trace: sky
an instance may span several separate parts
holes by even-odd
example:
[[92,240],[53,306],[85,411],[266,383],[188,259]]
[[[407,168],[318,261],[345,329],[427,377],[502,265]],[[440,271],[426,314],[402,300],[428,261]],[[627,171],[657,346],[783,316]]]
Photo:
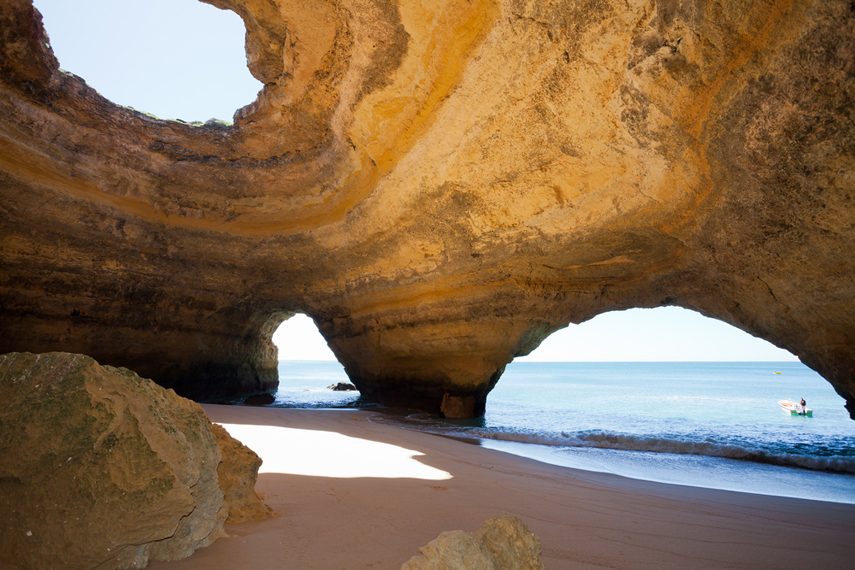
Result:
[[163,119],[179,119],[189,122],[215,118],[230,122],[236,110],[254,101],[262,84],[251,76],[246,66],[243,22],[238,15],[194,0],[35,0],[34,4],[43,16],[43,21],[61,68],[85,79],[88,84],[113,102],[152,114]]
[[[167,119],[175,118],[187,121],[204,121],[213,118],[229,121],[236,110],[252,102],[263,85],[251,76],[246,66],[243,23],[236,14],[193,0],[35,0],[62,68],[84,78],[89,85],[114,102]],[[550,361],[772,361],[797,360],[792,354],[725,324],[678,307],[638,309],[603,314],[581,325],[572,325],[553,334],[531,355],[517,360]],[[280,360],[335,360],[310,318],[299,314],[283,324],[273,337],[280,349]]]

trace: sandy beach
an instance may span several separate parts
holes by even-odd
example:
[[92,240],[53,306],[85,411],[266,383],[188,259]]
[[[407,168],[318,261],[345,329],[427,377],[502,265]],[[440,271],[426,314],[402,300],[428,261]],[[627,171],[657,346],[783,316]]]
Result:
[[205,405],[211,420],[222,424],[264,459],[257,487],[281,518],[226,526],[229,536],[179,562],[149,564],[156,570],[201,569],[396,569],[442,531],[456,529],[474,531],[498,512],[519,516],[542,541],[544,565],[550,570],[596,568],[851,568],[855,557],[855,506],[661,484],[552,466],[459,441],[370,422],[371,412],[279,409]]

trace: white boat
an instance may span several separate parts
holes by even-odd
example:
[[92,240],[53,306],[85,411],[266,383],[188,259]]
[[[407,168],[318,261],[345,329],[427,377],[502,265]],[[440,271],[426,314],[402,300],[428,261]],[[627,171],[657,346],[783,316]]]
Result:
[[780,400],[778,403],[782,409],[788,412],[792,415],[801,415],[809,417],[812,417],[812,409],[808,408],[804,408],[797,403],[790,400]]

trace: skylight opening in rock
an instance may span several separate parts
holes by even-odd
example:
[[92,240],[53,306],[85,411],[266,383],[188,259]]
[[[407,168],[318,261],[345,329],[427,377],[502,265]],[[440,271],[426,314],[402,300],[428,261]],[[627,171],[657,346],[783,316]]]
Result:
[[279,350],[279,360],[295,360],[334,361],[337,360],[323,337],[318,330],[313,320],[305,314],[297,314],[282,323],[273,335],[273,341]]
[[529,355],[514,361],[579,362],[656,362],[679,361],[687,362],[730,361],[798,361],[794,355],[728,324],[679,307],[662,307],[653,309],[635,309],[605,313],[578,325],[571,324],[566,328],[554,333]]
[[247,69],[244,45],[245,28],[238,14],[192,0],[143,0],[118,2],[114,0],[35,0],[34,5],[40,12],[53,49],[62,69],[82,77],[88,84],[114,103],[165,119],[178,119],[189,122],[217,119],[230,123],[236,110],[253,102],[262,86]]

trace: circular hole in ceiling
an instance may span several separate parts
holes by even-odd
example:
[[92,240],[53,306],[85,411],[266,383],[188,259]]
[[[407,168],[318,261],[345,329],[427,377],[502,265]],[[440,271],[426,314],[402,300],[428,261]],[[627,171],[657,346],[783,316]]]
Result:
[[262,85],[250,73],[246,65],[243,22],[237,14],[192,0],[35,0],[34,5],[43,16],[44,25],[61,68],[83,78],[89,85],[111,101],[165,119],[178,119],[189,122],[217,119],[230,122],[235,111],[253,101]]

